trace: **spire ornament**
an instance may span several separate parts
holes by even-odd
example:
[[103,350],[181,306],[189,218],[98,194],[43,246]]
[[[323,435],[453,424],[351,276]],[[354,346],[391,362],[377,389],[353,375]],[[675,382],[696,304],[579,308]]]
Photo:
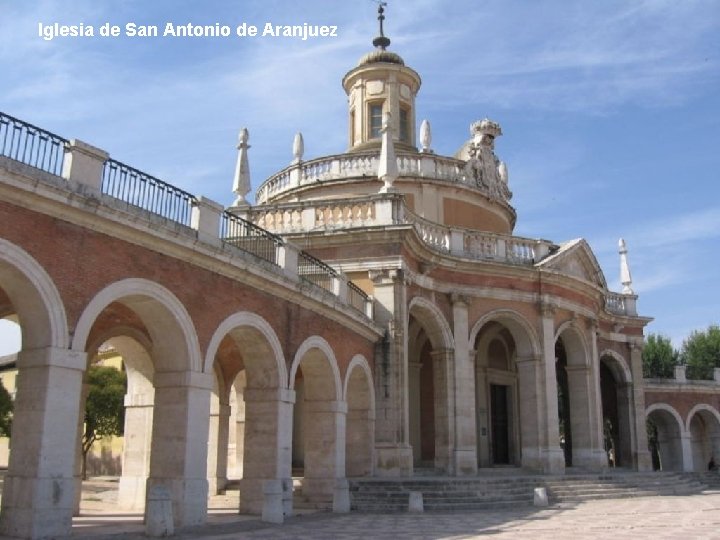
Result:
[[420,140],[422,148],[420,153],[433,153],[430,147],[432,141],[432,137],[430,124],[428,120],[424,119],[421,124],[420,131]]
[[383,21],[385,20],[384,11],[384,7],[387,6],[387,2],[379,1],[378,4],[379,37],[378,35],[373,41],[373,46],[380,49],[384,51],[390,45],[391,41],[384,34]]
[[621,282],[623,286],[622,293],[631,295],[635,293],[631,287],[632,283],[632,279],[628,263],[627,256],[628,251],[624,239],[620,238],[618,243],[619,247],[620,261],[620,274]]
[[392,120],[390,112],[386,112],[383,117],[381,145],[378,170],[378,178],[384,182],[384,184],[379,193],[385,193],[394,191],[393,183],[397,178],[399,174],[392,135]]
[[294,138],[293,145],[293,159],[292,164],[297,164],[301,162],[303,158],[304,150],[304,140],[301,132],[297,132]]
[[248,128],[243,128],[239,134],[237,147],[238,151],[238,157],[235,170],[233,185],[233,191],[237,196],[233,206],[250,206],[245,197],[251,191],[250,174],[248,156],[248,150],[251,146],[248,144],[249,136]]

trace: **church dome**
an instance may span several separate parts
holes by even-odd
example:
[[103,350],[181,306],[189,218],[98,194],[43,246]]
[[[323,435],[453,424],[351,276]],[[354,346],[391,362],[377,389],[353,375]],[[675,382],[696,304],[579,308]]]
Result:
[[401,65],[405,66],[404,60],[397,54],[393,52],[381,49],[377,49],[366,54],[359,60],[357,67],[361,67],[367,65],[377,63],[389,63]]

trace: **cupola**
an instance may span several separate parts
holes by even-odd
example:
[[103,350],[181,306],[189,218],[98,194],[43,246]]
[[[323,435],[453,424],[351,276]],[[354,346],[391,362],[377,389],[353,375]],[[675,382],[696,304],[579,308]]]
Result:
[[383,119],[386,113],[390,114],[393,139],[397,150],[416,151],[415,116],[415,98],[421,84],[421,78],[414,70],[406,66],[402,58],[397,54],[387,50],[391,40],[384,35],[384,8],[381,3],[378,9],[378,17],[380,33],[373,41],[375,50],[363,56],[356,67],[347,73],[341,82],[348,97],[349,111],[349,151],[379,150],[381,143]]

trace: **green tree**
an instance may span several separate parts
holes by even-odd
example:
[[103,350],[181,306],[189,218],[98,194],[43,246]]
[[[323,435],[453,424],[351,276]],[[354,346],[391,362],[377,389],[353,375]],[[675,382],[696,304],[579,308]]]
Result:
[[679,363],[679,354],[673,347],[669,338],[658,334],[649,334],[646,339],[642,354],[643,368],[643,376],[646,378],[674,378],[674,366]]
[[94,443],[104,437],[122,435],[124,426],[124,396],[126,392],[126,376],[124,372],[113,367],[99,366],[90,366],[87,375],[87,382],[89,386],[85,409],[85,423],[82,441],[82,478],[86,479],[87,456]]
[[0,379],[0,436],[10,437],[12,420],[13,404],[12,398]]
[[680,358],[682,363],[687,365],[687,376],[691,379],[713,379],[713,369],[720,366],[720,326],[716,325],[710,325],[706,331],[693,331],[688,338],[684,341],[681,349]]

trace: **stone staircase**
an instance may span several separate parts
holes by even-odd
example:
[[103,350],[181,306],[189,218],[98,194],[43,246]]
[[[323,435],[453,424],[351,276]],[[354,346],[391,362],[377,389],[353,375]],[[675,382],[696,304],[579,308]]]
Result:
[[646,473],[616,472],[600,474],[568,474],[561,476],[532,475],[515,472],[515,474],[501,473],[495,476],[480,476],[468,478],[456,478],[423,476],[399,479],[370,478],[350,480],[351,509],[360,512],[407,512],[409,495],[413,491],[423,493],[424,511],[450,511],[500,509],[504,507],[529,506],[533,504],[534,487],[546,487],[551,504],[562,503],[573,503],[591,499],[620,498],[659,495],[684,495],[701,493],[707,486],[694,476],[680,473]]

